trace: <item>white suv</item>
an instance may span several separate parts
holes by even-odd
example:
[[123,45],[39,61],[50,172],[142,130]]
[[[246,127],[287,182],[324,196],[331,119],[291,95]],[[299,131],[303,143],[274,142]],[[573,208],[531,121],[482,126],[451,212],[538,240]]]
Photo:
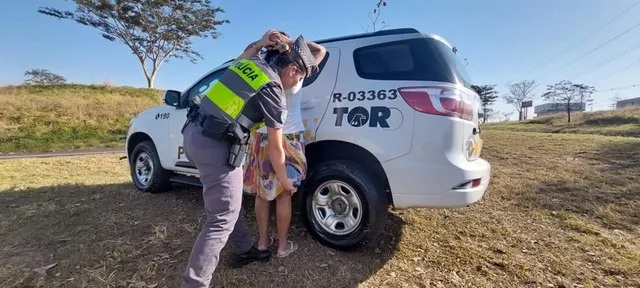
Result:
[[[478,126],[479,98],[464,67],[455,54],[456,49],[439,36],[423,34],[413,28],[380,31],[316,41],[327,48],[327,55],[319,67],[321,72],[304,81],[302,111],[307,137],[306,153],[309,165],[309,174],[296,195],[307,229],[322,244],[339,249],[348,249],[375,239],[384,227],[390,205],[398,209],[417,207],[424,208],[448,208],[465,207],[483,198],[490,179],[490,164],[479,157],[482,145]],[[217,80],[230,64],[230,60],[204,76],[182,92],[171,90],[165,92],[165,104],[144,111],[131,120],[126,143],[132,178],[138,189],[153,193],[168,190],[173,182],[199,185],[198,172],[183,153],[181,129],[186,119],[187,108],[192,97],[204,91]]]

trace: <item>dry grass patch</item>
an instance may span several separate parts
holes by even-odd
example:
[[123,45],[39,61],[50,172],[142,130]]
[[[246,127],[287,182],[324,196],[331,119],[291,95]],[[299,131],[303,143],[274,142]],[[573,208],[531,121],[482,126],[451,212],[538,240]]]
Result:
[[113,87],[93,85],[65,85],[39,86],[18,86],[0,87],[0,153],[58,151],[89,147],[122,147],[124,142],[119,138],[126,135],[129,121],[134,115],[161,102],[161,92],[157,90],[122,87]]
[[[307,235],[298,219],[293,222],[292,237],[302,248],[286,259],[275,259],[265,264],[254,264],[238,270],[229,269],[223,261],[214,276],[217,287],[561,287],[640,287],[640,182],[640,143],[637,139],[596,136],[501,132],[487,129],[482,133],[486,143],[484,155],[493,165],[493,179],[485,199],[469,208],[454,210],[435,210],[421,209],[393,212],[381,238],[362,250],[350,253],[335,251],[318,244]],[[198,189],[176,188],[173,192],[155,195],[142,194],[134,190],[129,182],[126,162],[117,160],[118,154],[100,156],[0,161],[0,176],[3,180],[0,189],[0,260],[0,287],[46,286],[51,287],[119,286],[128,287],[176,287],[202,220],[202,201]],[[255,227],[251,197],[247,198],[245,214],[251,227]],[[56,263],[47,276],[39,276],[30,269]],[[222,257],[225,262],[230,249],[225,248]]]
[[554,133],[585,134],[592,134],[610,136],[640,137],[640,108],[636,107],[630,107],[625,109],[591,112],[572,112],[571,119],[572,123],[567,123],[567,117],[566,113],[560,113],[519,122],[495,123],[486,124],[487,128],[494,130],[536,132]]

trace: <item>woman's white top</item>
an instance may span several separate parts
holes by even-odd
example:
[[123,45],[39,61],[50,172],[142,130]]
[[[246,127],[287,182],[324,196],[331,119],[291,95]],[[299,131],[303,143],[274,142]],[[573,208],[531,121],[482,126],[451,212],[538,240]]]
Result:
[[[288,95],[286,96],[287,116],[283,126],[283,134],[291,134],[297,132],[304,132],[305,130],[301,114],[301,99],[303,93],[299,92],[295,94],[290,96]],[[265,126],[257,130],[257,132],[262,133],[267,133],[267,127]]]

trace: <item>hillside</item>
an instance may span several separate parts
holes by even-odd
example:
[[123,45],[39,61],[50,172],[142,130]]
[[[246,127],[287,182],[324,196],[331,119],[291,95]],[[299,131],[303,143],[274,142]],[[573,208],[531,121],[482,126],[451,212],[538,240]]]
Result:
[[[143,110],[162,103],[162,91],[153,89],[71,84],[73,85],[31,86],[12,86],[0,87],[0,153],[62,151],[82,148],[115,147],[123,147],[124,141],[120,138],[126,135],[128,123],[133,116]],[[557,133],[595,134],[613,136],[640,137],[640,108],[572,114],[572,123],[566,123],[566,113],[519,122],[493,123],[482,125],[487,129],[498,130]]]
[[565,113],[552,115],[519,122],[487,123],[484,127],[495,130],[555,133],[592,134],[611,136],[640,137],[640,108],[633,108],[605,111],[574,113],[571,114],[572,122],[567,124],[567,116]]
[[59,151],[93,147],[123,147],[124,141],[119,139],[126,135],[129,120],[137,113],[152,106],[162,103],[162,91],[142,88],[122,87],[115,87],[100,85],[74,85],[30,86],[12,86],[0,87],[0,153]]

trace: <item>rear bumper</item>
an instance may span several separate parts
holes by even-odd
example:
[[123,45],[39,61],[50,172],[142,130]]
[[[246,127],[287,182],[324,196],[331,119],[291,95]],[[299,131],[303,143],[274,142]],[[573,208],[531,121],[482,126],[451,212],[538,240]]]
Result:
[[489,172],[487,169],[486,176],[481,177],[481,183],[478,187],[465,189],[451,189],[442,194],[435,195],[415,194],[393,194],[394,206],[399,209],[414,208],[459,208],[471,205],[482,199],[488,187],[490,180]]
[[[438,166],[415,162],[404,167],[385,168],[386,171],[396,171],[387,175],[390,183],[394,207],[398,209],[415,208],[459,208],[471,205],[482,199],[490,182],[491,166],[485,159],[478,159],[474,161],[465,161],[457,164],[452,162]],[[453,189],[459,185],[475,179],[480,179],[480,184],[472,188]]]

